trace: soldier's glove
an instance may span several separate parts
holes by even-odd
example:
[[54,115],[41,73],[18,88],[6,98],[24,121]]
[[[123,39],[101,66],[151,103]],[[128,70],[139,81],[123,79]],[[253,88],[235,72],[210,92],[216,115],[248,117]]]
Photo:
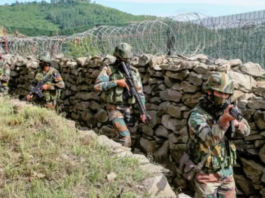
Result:
[[227,129],[229,127],[229,123],[231,120],[235,120],[235,118],[231,115],[229,111],[230,111],[230,109],[234,106],[232,105],[228,105],[223,114],[220,118],[218,123],[219,127],[223,129]]

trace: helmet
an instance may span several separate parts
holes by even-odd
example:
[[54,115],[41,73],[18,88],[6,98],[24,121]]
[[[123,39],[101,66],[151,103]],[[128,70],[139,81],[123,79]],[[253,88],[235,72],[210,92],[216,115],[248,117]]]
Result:
[[129,44],[125,43],[120,43],[120,44],[116,46],[113,56],[117,57],[118,58],[131,58],[132,56],[131,50],[131,46]]
[[226,74],[227,73],[219,72],[215,72],[208,78],[207,82],[203,85],[203,89],[204,91],[213,90],[223,93],[229,94],[233,94],[234,90],[234,83],[233,79]]
[[51,63],[51,57],[49,52],[42,52],[44,53],[40,54],[38,59],[41,61],[48,63],[52,64]]

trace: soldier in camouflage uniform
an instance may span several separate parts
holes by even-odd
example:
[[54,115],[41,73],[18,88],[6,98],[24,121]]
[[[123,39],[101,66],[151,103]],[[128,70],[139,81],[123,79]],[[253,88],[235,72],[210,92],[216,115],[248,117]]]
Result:
[[44,98],[38,98],[38,96],[31,95],[27,95],[27,100],[31,100],[36,104],[51,110],[55,109],[56,105],[56,100],[59,98],[60,94],[60,89],[63,89],[65,86],[62,78],[59,72],[55,69],[51,67],[51,58],[49,52],[46,52],[39,56],[39,62],[40,68],[37,69],[35,76],[33,80],[33,86],[36,86],[35,85],[46,77],[46,75],[51,74],[51,76],[49,80],[42,86],[42,90],[44,94]]
[[232,166],[236,163],[236,148],[233,142],[227,138],[226,134],[230,125],[230,121],[233,121],[237,132],[238,132],[246,136],[250,134],[250,128],[247,121],[243,118],[240,122],[230,115],[229,110],[234,105],[226,105],[229,98],[234,93],[233,81],[226,73],[213,73],[203,87],[206,92],[205,97],[201,98],[198,105],[191,111],[188,119],[189,139],[187,152],[189,155],[191,160],[197,165],[205,159],[206,160],[200,172],[197,173],[194,179],[196,188],[195,193],[197,198],[213,198],[217,197],[224,198],[224,197],[231,198],[236,197],[234,177],[233,176],[233,170]]
[[10,68],[8,64],[3,60],[2,55],[1,53],[0,55],[0,83],[1,81],[0,89],[0,93],[7,93],[8,91],[8,83],[10,79]]
[[[109,115],[109,119],[112,123],[114,127],[119,134],[119,138],[120,142],[123,146],[130,147],[131,145],[131,133],[136,132],[132,130],[135,124],[135,121],[132,115],[132,106],[136,101],[134,97],[127,99],[129,100],[124,101],[123,96],[124,91],[129,91],[129,88],[126,82],[125,78],[123,74],[119,69],[119,65],[123,60],[131,73],[133,81],[138,92],[141,98],[143,105],[145,105],[145,97],[143,92],[143,88],[138,70],[134,67],[130,66],[129,62],[131,58],[131,46],[126,43],[120,43],[115,49],[114,55],[117,59],[114,65],[104,66],[96,80],[94,88],[96,92],[101,91],[106,91],[107,106],[107,110]],[[146,119],[144,115],[141,115],[141,119],[144,123]]]

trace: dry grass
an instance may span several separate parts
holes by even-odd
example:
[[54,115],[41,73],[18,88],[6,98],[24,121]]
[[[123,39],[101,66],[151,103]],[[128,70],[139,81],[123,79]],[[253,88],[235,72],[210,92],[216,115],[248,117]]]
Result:
[[[111,153],[105,148],[98,146],[97,141],[87,137],[81,136],[75,129],[67,125],[67,121],[54,113],[45,109],[32,106],[21,107],[16,105],[8,98],[1,97],[0,102],[0,197],[21,198],[68,198],[72,197],[85,198],[119,198],[145,197],[145,192],[136,186],[141,185],[141,181],[147,176],[147,173],[141,172],[138,168],[139,165],[137,161],[129,158],[116,158],[110,157]],[[110,172],[114,172],[118,175],[114,182],[109,182],[106,177]],[[121,196],[118,195],[123,191]]]

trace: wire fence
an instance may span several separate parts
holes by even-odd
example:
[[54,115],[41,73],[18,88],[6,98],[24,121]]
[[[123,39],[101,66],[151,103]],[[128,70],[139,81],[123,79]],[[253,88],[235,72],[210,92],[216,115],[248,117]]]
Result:
[[[169,17],[159,18],[155,20],[145,21],[124,26],[108,26],[102,25],[88,30],[84,32],[68,36],[56,36],[50,37],[46,36],[30,37],[18,37],[10,36],[6,37],[9,53],[25,56],[36,56],[44,51],[50,51],[52,55],[62,53],[73,57],[80,56],[112,54],[115,46],[121,42],[126,42],[132,45],[134,54],[138,55],[143,53],[147,53],[159,55],[175,55],[180,54],[186,56],[191,56],[202,53],[214,58],[218,58],[233,59],[238,58],[245,62],[251,61],[256,62],[265,67],[265,10],[255,12],[219,17],[208,17],[204,15],[195,13],[179,15],[174,17]],[[5,37],[0,38],[0,42],[4,45]]]

